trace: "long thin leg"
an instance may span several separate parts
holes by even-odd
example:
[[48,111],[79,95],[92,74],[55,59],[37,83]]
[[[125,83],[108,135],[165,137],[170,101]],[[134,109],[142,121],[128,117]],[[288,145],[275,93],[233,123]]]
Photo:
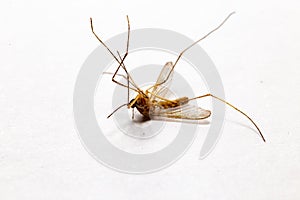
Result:
[[[125,61],[121,62],[121,65],[127,75],[128,79],[130,79],[132,84],[132,85],[138,89],[139,89],[139,88],[136,83],[135,83],[133,79],[127,70],[125,65],[124,62]],[[117,53],[120,59],[123,60],[126,58],[125,55],[128,56],[125,54],[123,58],[124,59],[122,59],[120,54],[118,50]],[[128,52],[127,53],[128,55]]]
[[141,92],[142,92],[139,88],[134,82],[134,81],[131,77],[126,68],[124,64],[125,58],[127,57],[129,48],[130,31],[130,23],[128,15],[126,16],[128,24],[127,41],[126,48],[126,52],[123,57],[123,59],[121,59],[120,53],[117,51],[119,58],[120,56],[121,62],[120,61],[119,65],[113,77],[114,78],[118,71],[121,66],[122,66],[122,67],[130,80],[132,81],[134,87],[135,87]]
[[[125,79],[126,80],[128,80],[129,84],[129,85],[133,86],[133,83],[129,80],[126,78],[128,77],[122,74],[116,74],[116,76],[119,76]],[[104,72],[101,74],[105,74],[112,75],[115,73],[113,72]]]
[[[140,92],[138,90],[127,85],[123,85],[125,84],[119,82],[115,80],[116,82],[115,83],[121,86],[128,88],[128,91],[130,89],[135,91],[138,92]],[[122,74],[116,74],[116,76],[120,76],[124,78],[126,81],[127,79],[132,86],[132,83],[128,80],[126,76]],[[103,74],[107,74],[112,75],[115,73],[109,72],[103,72]]]
[[[127,15],[128,29],[128,34],[127,41],[126,52],[123,58],[124,59],[119,60],[108,47],[98,36],[94,31],[92,18],[90,18],[90,23],[92,32],[97,39],[109,52],[113,57],[119,64],[119,65],[112,78],[112,81],[120,85],[124,86],[123,84],[119,83],[114,79],[121,66],[122,66],[124,61],[128,54],[129,45],[130,29],[130,24],[128,16]],[[127,70],[124,71],[128,74]],[[141,91],[139,90],[141,89],[137,88],[138,91]]]
[[207,94],[200,96],[188,99],[191,100],[193,100],[206,97],[210,97],[209,96],[214,98],[226,104],[242,114],[250,120],[254,126],[255,126],[264,142],[266,142],[266,141],[262,133],[259,128],[253,120],[245,113],[231,104],[220,98],[209,93],[210,94]]
[[108,118],[113,115],[116,111],[125,106],[127,106],[127,102],[126,104],[124,104],[115,109],[111,114],[106,117]]
[[[90,18],[90,23],[92,32],[94,35],[98,40],[109,52],[113,57],[119,64],[116,71],[114,73],[112,77],[112,81],[119,85],[127,88],[128,90],[128,95],[127,99],[128,101],[127,103],[120,106],[111,113],[107,118],[108,118],[121,108],[126,105],[128,106],[129,104],[129,89],[131,89],[137,92],[139,92],[143,93],[134,82],[133,80],[127,71],[127,70],[124,64],[124,61],[128,54],[129,47],[130,29],[130,25],[129,18],[127,15],[128,28],[127,41],[126,48],[126,52],[122,59],[118,51],[119,60],[116,56],[115,56],[105,43],[100,39],[94,31],[93,27],[92,18]],[[115,76],[119,75],[118,72],[121,66],[123,68],[127,75],[126,80],[127,78],[127,86],[115,80]],[[131,83],[134,88],[129,87],[129,80],[130,78],[132,82]]]
[[[116,76],[119,75],[117,76],[121,76],[126,79],[127,79],[127,86],[123,84],[118,82],[113,78],[112,80],[118,84],[122,86],[127,87],[128,90],[127,103],[122,105],[117,108],[109,115],[108,115],[107,119],[108,118],[111,116],[117,111],[121,108],[125,106],[129,107],[128,106],[130,105],[129,98],[129,89],[131,89],[137,92],[138,92],[140,91],[134,88],[129,87],[129,81],[132,84],[129,80],[129,73],[127,73],[127,77],[125,77],[125,76],[121,74],[116,74],[117,70],[114,74],[114,78]],[[119,68],[122,64],[126,71],[125,64],[124,66],[123,62],[125,58],[121,59],[121,57],[118,51],[118,55],[122,61],[121,62],[119,66]],[[132,120],[134,117],[134,113],[132,109]]]
[[[90,18],[90,23],[92,32],[94,35],[98,40],[109,52],[113,57],[119,64],[119,65],[115,73],[114,74],[113,78],[112,76],[112,81],[120,85],[124,86],[123,84],[119,83],[115,80],[114,79],[114,78],[117,73],[119,69],[122,64],[123,61],[122,58],[120,62],[118,59],[109,48],[98,36],[94,31],[92,18]],[[127,56],[126,54],[125,58]]]
[[[112,81],[113,81],[118,84],[127,88],[128,88],[128,99],[127,103],[122,105],[117,108],[109,115],[106,117],[109,118],[111,116],[117,111],[121,108],[125,106],[128,106],[130,102],[129,101],[129,89],[131,89],[137,92],[138,92],[140,91],[134,88],[130,88],[129,85],[129,79],[127,74],[127,77],[126,77],[123,75],[117,74],[117,70],[114,74],[114,75],[112,79]],[[118,76],[116,75],[121,76],[127,79],[128,83],[127,81],[127,86],[121,83],[120,83],[113,78],[116,76]],[[125,58],[123,58],[118,68],[119,69],[123,62]],[[118,55],[120,56],[119,52]],[[124,66],[125,68],[125,65]]]
[[[128,90],[127,88],[127,100],[128,104],[127,105],[131,104],[130,103],[129,94],[129,83],[130,83],[137,88],[139,87],[135,84],[135,82],[134,81],[129,74],[125,66],[124,61],[122,64],[122,68],[123,68],[127,75],[127,77],[123,76],[127,79]],[[132,121],[134,118],[134,108],[132,108]],[[122,59],[120,54],[118,50],[117,53],[119,57],[119,59]],[[127,52],[128,50],[129,42],[127,42]],[[129,32],[128,35],[128,40],[126,41],[129,41]]]
[[[129,83],[131,83],[132,84],[129,79],[129,72],[128,74],[127,72],[127,77],[123,76],[126,78],[127,82],[128,89],[127,90],[127,99],[128,105],[130,103],[129,98]],[[125,66],[124,61],[122,67],[126,72],[128,71],[127,70]],[[117,53],[119,57],[120,60],[121,58],[121,56],[118,50]],[[130,44],[128,43],[127,43],[128,45]],[[129,38],[128,39],[129,41]]]
[[160,85],[166,82],[168,79],[170,75],[174,69],[174,68],[184,53],[189,49],[210,35],[221,27],[222,27],[222,26],[230,17],[230,16],[234,14],[236,12],[233,12],[231,13],[224,19],[222,23],[208,33],[193,43],[182,51],[177,58],[173,66],[165,80],[160,83],[156,84],[156,86]]
[[119,62],[119,65],[112,78],[113,80],[114,78],[118,72],[118,71],[120,68],[122,66],[127,75],[128,73],[125,67],[125,70],[124,68],[124,64],[123,64],[128,54],[129,46],[130,30],[130,23],[128,15],[126,16],[127,20],[127,24],[128,26],[127,37],[126,50],[126,54],[125,52],[124,56],[122,60],[120,54],[119,56],[121,60],[121,62]]
[[118,63],[120,63],[120,62],[110,49],[108,47],[98,36],[94,31],[92,18],[90,18],[90,23],[92,32],[94,35],[98,40],[109,52]]

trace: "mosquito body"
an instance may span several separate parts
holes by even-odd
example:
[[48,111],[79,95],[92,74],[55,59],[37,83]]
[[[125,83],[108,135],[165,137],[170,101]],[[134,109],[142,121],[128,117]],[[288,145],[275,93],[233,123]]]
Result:
[[[143,91],[137,85],[126,69],[124,62],[128,55],[130,32],[130,25],[128,16],[127,15],[128,29],[128,33],[126,51],[122,58],[120,54],[117,50],[117,57],[97,35],[94,31],[93,27],[92,18],[90,18],[91,28],[93,33],[98,40],[109,52],[118,63],[118,67],[114,73],[104,72],[104,74],[112,74],[112,81],[121,86],[127,88],[128,93],[127,98],[127,103],[124,104],[115,109],[107,118],[108,118],[121,108],[125,106],[129,109],[132,109],[132,118],[134,118],[134,107],[147,119],[158,119],[162,120],[167,119],[201,120],[207,118],[211,115],[210,111],[189,103],[193,100],[208,97],[214,98],[228,105],[248,118],[257,129],[264,142],[266,141],[259,128],[251,118],[245,113],[226,101],[210,93],[196,97],[191,98],[187,97],[183,97],[171,100],[167,96],[171,93],[169,89],[173,75],[174,69],[180,59],[184,53],[186,51],[221,27],[234,12],[228,15],[222,23],[203,37],[193,43],[182,51],[178,56],[174,64],[171,62],[167,62],[162,69],[155,84]],[[137,94],[135,98],[129,101],[129,90],[135,91]],[[127,82],[127,84],[121,83],[114,78],[117,76],[122,76]],[[120,74],[117,72],[122,68],[127,75]]]
[[[187,97],[183,97],[171,100],[166,97],[170,92],[168,88],[172,79],[173,75],[173,66],[172,62],[167,62],[163,68],[158,78],[154,87],[152,86],[143,92],[138,94],[135,98],[131,100],[130,105],[129,103],[128,108],[135,108],[146,118],[150,119],[161,118],[159,119],[165,118],[182,119],[197,120],[204,119],[210,116],[211,112],[195,106],[189,104],[190,99]],[[164,81],[167,76],[171,71],[170,77],[168,77],[168,81],[164,82],[164,84],[158,84]]]
[[[182,97],[177,99],[165,101],[164,100],[160,101],[154,100],[150,100],[149,96],[146,96],[139,94],[135,97],[136,98],[131,100],[129,106],[128,104],[128,108],[132,108],[132,109],[136,108],[145,118],[151,119],[151,114],[153,111],[153,109],[158,109],[163,110],[175,108],[178,108],[185,105],[189,102],[189,98],[187,97]],[[169,115],[169,118],[183,118],[183,116],[181,115]],[[209,112],[208,118],[210,115],[210,111],[206,110]],[[202,118],[196,118],[199,119],[204,119]]]

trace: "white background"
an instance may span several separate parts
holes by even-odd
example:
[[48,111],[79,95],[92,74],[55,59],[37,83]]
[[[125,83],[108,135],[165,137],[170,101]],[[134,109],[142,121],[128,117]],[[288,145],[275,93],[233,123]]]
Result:
[[[214,1],[118,1],[30,1],[2,0],[0,4],[0,56],[0,199],[168,199],[300,199],[300,155],[299,117],[300,83],[299,30],[300,4],[297,0],[275,1]],[[75,81],[81,65],[92,50],[99,45],[90,32],[89,17],[93,17],[99,34],[105,40],[126,30],[125,14],[130,16],[132,29],[153,27],[174,30],[195,39],[212,29],[231,11],[237,12],[223,28],[201,44],[217,66],[225,87],[226,99],[244,110],[256,120],[268,140],[265,145],[250,127],[252,127],[246,119],[231,109],[227,109],[226,122],[222,136],[213,152],[205,160],[198,160],[199,151],[206,135],[200,135],[185,156],[168,168],[153,174],[143,175],[131,175],[118,173],[101,165],[90,156],[81,144],[75,129],[72,113],[72,94]]]

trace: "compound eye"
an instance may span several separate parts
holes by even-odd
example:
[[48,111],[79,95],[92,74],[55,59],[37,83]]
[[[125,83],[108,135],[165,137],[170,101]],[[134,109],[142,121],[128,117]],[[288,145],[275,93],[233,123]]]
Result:
[[[131,103],[135,100],[133,99],[132,99],[129,104],[133,104]],[[135,107],[135,104],[134,104],[130,107],[133,108]]]

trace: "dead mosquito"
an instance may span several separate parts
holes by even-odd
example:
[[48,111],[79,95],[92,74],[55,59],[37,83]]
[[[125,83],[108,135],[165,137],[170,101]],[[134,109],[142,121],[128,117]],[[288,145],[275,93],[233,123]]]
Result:
[[[113,53],[103,41],[98,37],[93,28],[92,18],[90,18],[91,31],[101,44],[106,48],[116,61],[118,63],[118,67],[114,73],[104,72],[104,74],[112,74],[112,81],[121,86],[126,87],[128,92],[127,99],[127,103],[124,104],[115,109],[107,118],[113,115],[116,111],[125,106],[129,109],[132,108],[132,118],[134,118],[134,107],[147,119],[153,119],[157,118],[162,119],[174,119],[197,120],[201,120],[207,118],[211,115],[211,111],[203,109],[194,105],[189,104],[190,101],[206,97],[212,97],[226,104],[242,114],[249,119],[256,128],[264,142],[266,141],[259,128],[251,118],[245,113],[236,107],[224,100],[210,93],[192,98],[187,97],[183,97],[171,100],[167,99],[166,95],[169,91],[168,88],[170,85],[174,69],[180,59],[185,52],[199,42],[220,28],[234,12],[232,12],[225,18],[221,24],[183,50],[178,56],[174,64],[171,62],[167,62],[162,69],[156,83],[144,91],[139,88],[130,75],[127,70],[124,63],[125,60],[128,55],[130,32],[130,24],[128,16],[127,17],[128,28],[127,39],[126,52],[122,58],[120,54],[117,50],[117,56]],[[129,89],[138,93],[135,98],[129,101]],[[127,85],[120,82],[115,79],[116,76],[121,76],[127,81]],[[117,74],[121,67],[127,75]]]

